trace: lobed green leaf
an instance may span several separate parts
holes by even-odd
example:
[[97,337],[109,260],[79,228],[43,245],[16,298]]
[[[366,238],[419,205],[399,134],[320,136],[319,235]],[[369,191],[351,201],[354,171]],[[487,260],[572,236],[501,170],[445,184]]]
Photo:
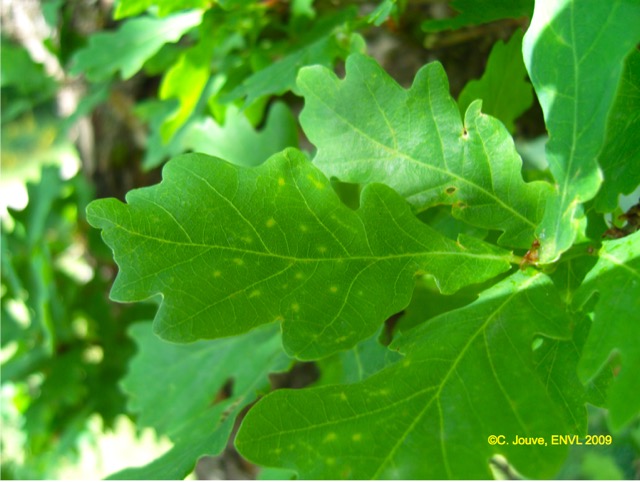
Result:
[[374,333],[385,319],[404,308],[410,301],[416,273],[433,274],[442,292],[451,293],[466,285],[481,282],[509,269],[511,254],[471,237],[462,236],[454,243],[415,218],[405,201],[385,185],[371,185],[363,190],[360,210],[353,211],[342,204],[325,177],[299,152],[290,148],[254,169],[242,168],[202,154],[183,155],[167,163],[162,184],[129,192],[126,205],[114,199],[97,200],[88,207],[88,221],[103,231],[103,239],[112,249],[120,270],[110,296],[119,302],[139,301],[162,293],[163,301],[155,321],[155,331],[166,339],[183,342],[241,334],[263,324],[281,321],[286,351],[302,359],[319,358],[350,347]]
[[532,86],[526,81],[527,73],[522,56],[521,49],[523,34],[519,29],[507,43],[499,41],[494,45],[489,56],[485,70],[481,78],[467,83],[458,97],[458,105],[463,115],[474,99],[482,99],[482,106],[485,113],[502,121],[511,133],[514,129],[514,121],[532,106],[533,100]]
[[298,133],[296,120],[288,107],[283,102],[275,102],[270,108],[262,128],[258,131],[253,127],[243,112],[232,106],[227,107],[224,125],[219,125],[210,117],[195,122],[187,128],[181,143],[187,149],[221,158],[237,165],[256,166],[274,154],[288,147],[296,147],[298,143]]
[[[500,453],[521,473],[530,477],[551,477],[563,461],[568,447],[551,445],[551,434],[568,433],[585,426],[585,409],[580,384],[567,386],[564,370],[557,372],[532,352],[533,337],[543,337],[549,343],[569,339],[571,320],[550,279],[544,274],[518,272],[485,292],[471,305],[444,314],[405,334],[394,347],[407,355],[404,359],[360,383],[296,390],[279,390],[263,398],[246,416],[236,439],[236,446],[243,456],[258,464],[294,469],[302,479],[361,479],[380,478],[403,479],[461,479],[490,478],[489,458]],[[512,442],[516,436],[544,438],[544,442],[534,445],[517,445]],[[506,444],[489,444],[489,435],[504,435]]]
[[355,183],[383,182],[402,194],[418,211],[441,203],[451,205],[455,217],[475,226],[503,231],[499,242],[506,246],[529,247],[534,239],[534,231],[541,216],[550,187],[544,182],[524,183],[520,171],[523,163],[515,150],[511,136],[499,121],[481,113],[479,101],[472,103],[467,110],[463,126],[455,101],[449,95],[446,76],[441,65],[435,62],[424,67],[419,71],[411,88],[405,91],[371,59],[354,53],[347,60],[345,80],[340,80],[328,69],[316,66],[303,69],[298,78],[298,85],[306,99],[300,120],[307,136],[319,148],[313,162],[328,176]]

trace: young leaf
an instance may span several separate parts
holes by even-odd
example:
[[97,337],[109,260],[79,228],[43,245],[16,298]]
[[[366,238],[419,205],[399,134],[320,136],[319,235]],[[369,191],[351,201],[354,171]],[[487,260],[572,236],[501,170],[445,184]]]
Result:
[[128,20],[115,32],[102,32],[92,35],[89,39],[88,45],[75,55],[75,64],[71,73],[84,73],[89,81],[93,82],[107,79],[116,72],[120,71],[123,79],[128,79],[140,70],[145,61],[153,56],[164,44],[178,41],[183,34],[200,23],[202,16],[202,11],[190,11],[169,16],[161,19],[148,17],[139,18]]
[[529,74],[543,109],[550,138],[546,148],[549,167],[556,181],[555,194],[549,198],[543,220],[536,232],[541,243],[540,258],[541,263],[553,262],[572,245],[584,221],[581,204],[595,197],[602,181],[602,175],[596,160],[603,145],[607,115],[611,108],[624,65],[624,59],[640,40],[640,3],[621,0],[597,1],[562,0],[537,1],[531,25],[525,36],[523,51]]
[[452,18],[429,20],[422,24],[423,29],[430,32],[451,29],[456,29],[470,25],[475,25],[494,21],[507,18],[530,17],[533,10],[533,0],[452,0],[449,5],[460,13]]
[[168,340],[187,342],[202,338],[215,338],[241,334],[263,324],[281,320],[286,351],[302,359],[319,358],[350,347],[374,333],[381,323],[410,302],[414,276],[421,271],[434,275],[442,292],[453,292],[465,285],[481,282],[509,269],[510,254],[473,238],[461,236],[458,242],[449,240],[416,219],[403,199],[385,185],[371,185],[363,190],[360,209],[354,212],[342,204],[325,177],[299,151],[288,149],[255,168],[243,168],[203,155],[191,154],[176,158],[165,165],[163,183],[153,187],[129,192],[126,205],[114,199],[97,200],[88,207],[88,221],[103,231],[103,238],[112,249],[120,270],[110,295],[115,301],[138,301],[162,293],[163,301],[155,321],[155,331]]
[[532,86],[526,81],[527,73],[523,60],[521,50],[523,34],[519,29],[506,44],[500,40],[492,47],[482,79],[473,80],[466,84],[458,98],[458,105],[462,115],[474,99],[482,99],[483,112],[502,121],[511,133],[514,129],[514,121],[522,114],[531,107],[533,100]]
[[613,429],[618,430],[640,413],[640,392],[638,388],[638,375],[637,368],[640,364],[640,324],[638,316],[640,312],[640,231],[632,235],[616,240],[606,241],[600,251],[598,262],[587,275],[583,284],[577,294],[575,303],[579,306],[584,305],[596,292],[600,295],[595,308],[595,315],[592,327],[584,349],[578,372],[583,381],[591,380],[601,371],[612,354],[617,352],[620,357],[620,373],[614,373],[614,381],[608,392],[608,406]]
[[[522,474],[533,477],[548,477],[554,475],[568,447],[551,445],[551,434],[570,433],[574,419],[579,420],[585,417],[584,403],[575,403],[575,397],[565,397],[559,404],[555,390],[566,390],[563,379],[555,377],[553,371],[537,370],[531,347],[534,336],[545,336],[553,340],[570,338],[570,321],[550,279],[543,274],[517,272],[485,292],[474,302],[466,307],[444,314],[405,334],[396,347],[406,354],[406,358],[361,383],[297,390],[279,390],[263,398],[246,416],[236,439],[237,449],[251,461],[268,466],[286,467],[297,471],[300,478],[361,479],[380,478],[403,479],[459,479],[490,478],[489,460],[493,454],[503,454]],[[516,435],[544,439],[542,443],[523,446],[512,443]],[[505,444],[491,444],[488,439],[490,435],[503,436]],[[567,410],[573,415],[567,421]]]
[[319,148],[313,162],[328,176],[334,176],[343,181],[357,183],[383,182],[394,188],[419,210],[440,204],[452,204],[454,216],[476,226],[504,231],[500,239],[501,245],[529,247],[550,188],[543,182],[524,183],[521,176],[521,160],[514,148],[512,138],[500,122],[481,113],[479,101],[472,103],[467,110],[463,126],[455,101],[449,95],[446,76],[440,63],[431,63],[419,71],[410,90],[404,90],[371,59],[355,54],[348,57],[345,80],[340,80],[328,69],[316,66],[303,69],[298,78],[298,85],[306,99],[300,120],[307,136]]
[[613,212],[618,205],[618,195],[623,194],[629,194],[640,185],[640,143],[637,138],[640,131],[640,51],[634,50],[626,60],[625,67],[615,101],[608,119],[604,148],[598,157],[598,161],[603,171],[604,178],[602,186],[596,198],[596,207],[600,212]]
[[[131,334],[138,346],[138,353],[130,364],[130,371],[121,384],[129,397],[131,410],[138,415],[138,424],[142,427],[152,427],[160,434],[168,435],[174,444],[168,452],[144,467],[126,469],[110,476],[117,480],[144,479],[148,480],[167,479],[182,479],[192,472],[197,460],[204,455],[219,455],[226,446],[237,416],[245,407],[256,399],[259,391],[268,386],[268,373],[286,370],[291,360],[283,353],[280,336],[275,326],[265,327],[240,337],[211,341],[203,341],[190,345],[176,345],[162,341],[152,333],[151,323],[138,323],[132,327]],[[224,387],[231,382],[230,393],[224,393]]]

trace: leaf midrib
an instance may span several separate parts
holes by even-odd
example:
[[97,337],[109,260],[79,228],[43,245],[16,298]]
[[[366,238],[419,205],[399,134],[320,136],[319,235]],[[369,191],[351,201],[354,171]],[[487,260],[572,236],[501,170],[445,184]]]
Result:
[[399,259],[428,256],[458,256],[476,259],[485,259],[511,262],[512,256],[509,252],[503,255],[487,254],[479,254],[467,252],[433,251],[402,253],[387,255],[373,255],[367,256],[363,255],[342,257],[324,257],[320,258],[288,256],[271,252],[263,252],[227,246],[222,246],[199,243],[190,243],[170,240],[148,235],[127,229],[125,226],[115,223],[110,219],[93,215],[93,219],[105,220],[114,227],[134,236],[160,243],[168,244],[178,246],[185,248],[202,248],[212,250],[218,250],[236,252],[245,255],[252,255],[270,258],[274,258],[297,262],[323,262],[328,261],[332,262],[357,261],[375,261]]

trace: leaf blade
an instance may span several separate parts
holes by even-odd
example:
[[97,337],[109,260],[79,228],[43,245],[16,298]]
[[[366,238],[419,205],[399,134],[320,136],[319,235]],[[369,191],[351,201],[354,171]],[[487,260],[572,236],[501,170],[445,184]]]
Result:
[[[115,32],[98,33],[91,36],[87,47],[77,52],[74,57],[73,74],[83,72],[90,81],[97,81],[107,79],[113,74],[120,71],[123,79],[128,79],[141,69],[143,63],[157,52],[165,43],[176,42],[186,32],[200,23],[202,18],[202,12],[197,10],[172,15],[161,19],[146,17],[128,20]],[[114,50],[122,52],[122,55],[113,55]]]
[[640,307],[640,231],[618,240],[606,241],[600,251],[598,262],[587,275],[583,283],[576,293],[576,306],[583,306],[597,291],[600,296],[594,310],[594,321],[585,345],[578,369],[578,373],[582,382],[588,382],[604,370],[607,362],[614,353],[618,353],[620,357],[620,367],[607,394],[607,403],[613,428],[617,430],[633,419],[640,411],[640,397],[637,390],[637,374],[632,369],[640,364],[640,350],[637,342],[640,338],[640,325],[638,318]]
[[456,104],[449,94],[446,76],[439,62],[428,64],[419,71],[412,86],[408,91],[401,88],[372,60],[354,53],[347,60],[345,80],[340,80],[329,70],[319,67],[304,68],[298,77],[298,85],[306,99],[300,120],[307,137],[319,148],[313,162],[328,176],[355,183],[384,182],[409,200],[417,211],[439,204],[453,205],[454,216],[476,226],[504,231],[499,241],[506,246],[529,247],[533,240],[533,233],[541,216],[549,186],[543,182],[524,183],[520,174],[521,160],[515,150],[511,137],[498,121],[481,113],[479,102],[472,103],[467,110],[463,126]]
[[510,132],[514,132],[514,121],[532,106],[533,100],[532,86],[526,81],[527,73],[522,57],[521,49],[523,34],[519,29],[508,42],[497,41],[494,45],[489,56],[485,70],[481,78],[467,83],[458,97],[458,103],[461,113],[464,113],[473,100],[482,98],[484,112],[502,121]]
[[[257,463],[294,469],[301,478],[382,478],[413,479],[490,478],[488,460],[492,454],[501,453],[524,474],[540,477],[553,474],[563,459],[567,447],[551,447],[550,436],[573,426],[573,418],[568,422],[554,390],[548,390],[545,385],[548,373],[538,373],[530,346],[534,333],[543,334],[553,341],[570,338],[569,324],[563,303],[555,294],[555,288],[545,275],[516,273],[485,293],[471,305],[443,315],[408,333],[394,346],[406,354],[406,358],[363,382],[311,389],[276,391],[261,400],[245,418],[236,440],[236,446],[244,456]],[[547,438],[548,446],[489,445],[486,437],[493,435],[505,435],[510,443],[515,435]],[[584,426],[585,413],[583,399],[578,395],[568,408]],[[549,302],[557,309],[541,312],[539,306],[549,306]],[[562,379],[557,378],[557,387],[563,387]]]
[[[131,411],[138,414],[138,425],[153,428],[159,433],[169,436],[174,444],[170,450],[146,466],[126,469],[111,475],[109,479],[182,479],[192,472],[198,458],[207,455],[212,456],[220,454],[226,446],[238,414],[258,397],[258,391],[268,386],[268,373],[285,370],[291,362],[283,353],[279,334],[274,326],[266,327],[237,338],[200,342],[190,345],[176,345],[164,342],[152,334],[150,322],[134,324],[130,332],[138,347],[138,352],[131,362],[128,373],[121,385],[127,394]],[[230,393],[221,395],[226,383],[231,385]],[[248,351],[253,355],[249,359],[245,356]]]
[[[622,71],[623,60],[640,39],[636,26],[640,21],[640,6],[625,1],[599,2],[579,2],[572,0],[555,0],[548,2],[537,2],[531,25],[525,36],[523,50],[528,71],[544,112],[550,138],[547,144],[547,155],[550,169],[557,183],[554,195],[549,198],[543,219],[536,232],[541,243],[540,262],[545,263],[553,262],[570,247],[585,223],[581,205],[595,196],[602,182],[602,174],[596,161],[603,144],[607,117],[612,105]],[[577,21],[588,17],[598,21]],[[603,95],[592,95],[596,90]]]
[[611,212],[617,207],[619,194],[629,194],[640,185],[640,145],[637,141],[636,133],[640,131],[640,52],[634,50],[626,60],[625,67],[617,95],[607,122],[607,131],[603,149],[598,157],[598,162],[603,171],[604,180],[595,201],[597,209],[602,212]]
[[[202,155],[184,155],[166,164],[161,185],[129,192],[126,205],[112,199],[96,201],[88,207],[88,222],[103,230],[103,238],[113,249],[120,271],[112,289],[111,298],[120,301],[138,301],[161,293],[165,296],[156,318],[155,330],[167,339],[184,342],[239,334],[275,320],[282,321],[286,351],[302,358],[320,357],[349,347],[374,333],[381,322],[408,304],[413,286],[413,276],[420,271],[435,275],[442,292],[453,292],[465,285],[487,279],[509,269],[511,254],[475,239],[461,236],[455,243],[418,221],[395,192],[383,185],[370,185],[363,191],[361,208],[354,212],[341,203],[328,182],[298,151],[290,149],[255,168],[244,168]],[[262,208],[254,208],[255,200],[260,199]]]

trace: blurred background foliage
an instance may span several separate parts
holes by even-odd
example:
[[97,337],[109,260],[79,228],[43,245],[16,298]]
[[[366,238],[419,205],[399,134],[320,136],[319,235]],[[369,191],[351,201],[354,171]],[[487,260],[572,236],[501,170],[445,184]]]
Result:
[[[526,165],[544,164],[544,125],[519,55],[522,33],[532,12],[533,1],[397,0],[370,1],[298,0],[3,0],[1,51],[1,203],[2,229],[1,342],[2,384],[0,392],[2,478],[99,478],[126,467],[151,461],[176,443],[142,428],[122,382],[139,355],[133,325],[153,318],[156,304],[117,305],[108,301],[108,291],[117,271],[110,253],[85,220],[85,207],[92,199],[109,196],[123,199],[126,191],[159,182],[162,163],[181,152],[200,151],[243,165],[255,165],[288,146],[311,150],[296,120],[302,104],[295,87],[296,72],[304,65],[323,64],[341,73],[344,58],[355,50],[373,55],[402,85],[408,86],[419,66],[436,59],[443,63],[462,111],[473,98],[483,97],[485,111],[501,119],[515,135]],[[636,424],[606,449],[575,447],[560,478],[637,478],[639,473],[640,427]],[[323,361],[320,365],[277,362],[279,375],[271,385],[292,386],[350,380],[353,361],[346,356]],[[191,478],[289,477],[288,473],[252,467],[222,443],[218,459],[201,458]],[[605,418],[593,408],[591,433],[607,433]],[[400,322],[408,325],[432,313],[416,313],[410,305]],[[509,78],[508,98],[489,95],[503,78]],[[215,388],[221,400],[231,398],[223,373]],[[354,195],[352,186],[336,186],[347,202]],[[508,466],[496,465],[497,476],[511,477]],[[433,290],[433,286],[418,286],[416,300]]]

